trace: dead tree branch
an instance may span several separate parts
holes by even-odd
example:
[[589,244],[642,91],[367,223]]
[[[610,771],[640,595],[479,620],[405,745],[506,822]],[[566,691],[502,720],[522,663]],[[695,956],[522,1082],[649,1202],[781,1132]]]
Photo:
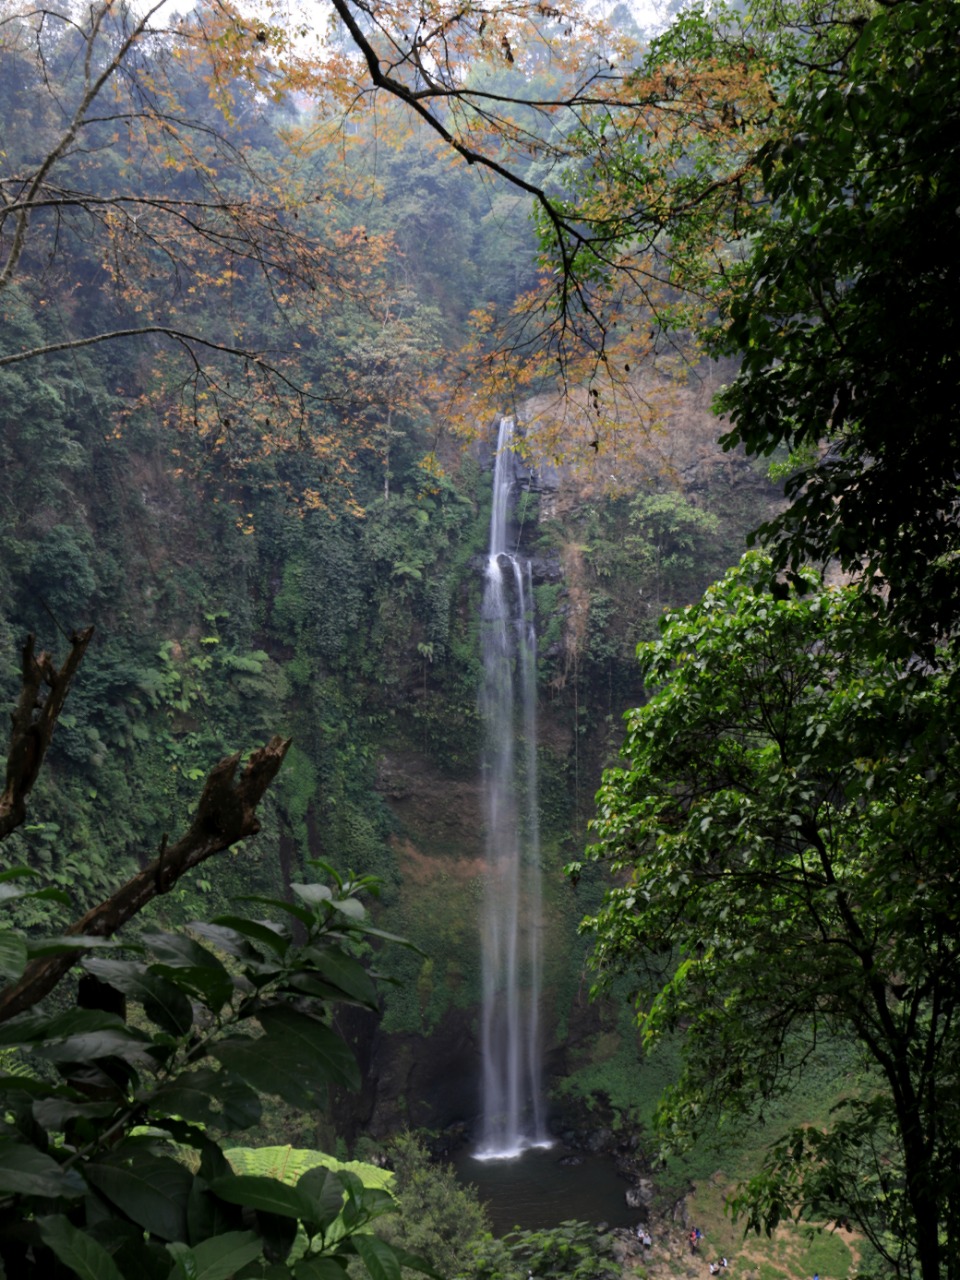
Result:
[[[191,827],[174,845],[164,847],[157,858],[107,899],[90,910],[66,930],[64,935],[110,937],[157,895],[168,891],[185,872],[260,830],[256,809],[266,790],[278,772],[291,741],[277,736],[251,756],[238,781],[234,781],[240,758],[239,753],[221,760],[209,773]],[[33,1006],[53,989],[83,953],[79,950],[38,959],[30,963],[19,980],[0,992],[0,1023]]]
[[[22,663],[21,693],[12,716],[12,728],[7,761],[5,787],[0,800],[0,841],[24,821],[26,814],[26,800],[36,780],[71,683],[95,630],[90,627],[71,636],[71,650],[59,671],[46,651],[34,655],[34,636],[29,636],[23,648]],[[44,685],[49,691],[43,696]]]

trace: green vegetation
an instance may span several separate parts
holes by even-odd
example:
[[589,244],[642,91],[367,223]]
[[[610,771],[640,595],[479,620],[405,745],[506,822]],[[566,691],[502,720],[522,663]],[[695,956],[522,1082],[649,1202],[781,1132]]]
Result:
[[747,1123],[803,1076],[822,1037],[853,1042],[867,1067],[862,1088],[840,1099],[825,1130],[801,1123],[773,1145],[734,1203],[750,1224],[770,1228],[791,1213],[855,1221],[887,1263],[937,1269],[939,1223],[950,1218],[960,1133],[953,1124],[958,1046],[954,1042],[958,938],[951,909],[958,752],[952,651],[942,650],[937,668],[922,668],[875,617],[860,588],[825,590],[807,570],[803,594],[762,590],[769,565],[753,554],[688,610],[666,615],[661,639],[641,650],[645,678],[659,692],[628,717],[627,767],[605,774],[591,857],[605,860],[620,881],[585,927],[597,934],[596,961],[602,967],[635,967],[643,1040],[649,1046],[683,1028],[683,1069],[661,1103],[659,1123],[669,1140],[683,1146],[711,1113]]
[[467,1274],[477,1280],[526,1280],[531,1275],[551,1280],[572,1276],[573,1280],[617,1280],[621,1272],[610,1252],[610,1237],[597,1232],[596,1227],[581,1222],[567,1221],[552,1229],[540,1231],[514,1231],[499,1239],[488,1238],[476,1244]]
[[[10,766],[31,804],[5,831],[2,973],[15,986],[52,937],[160,857],[150,906],[127,922],[125,949],[83,963],[130,998],[132,1013],[70,1012],[72,985],[12,1019],[4,1053],[7,1271],[28,1260],[50,1273],[224,1274],[275,1263],[318,1275],[357,1257],[392,1280],[401,1266],[364,1229],[388,1202],[349,1170],[301,1169],[299,1183],[240,1181],[224,1167],[225,1142],[259,1115],[259,1142],[317,1132],[355,1137],[368,1100],[305,1120],[299,1109],[354,1075],[327,1034],[329,999],[381,1010],[365,966],[398,983],[384,994],[383,1034],[425,1042],[449,1021],[467,1027],[481,990],[475,921],[483,843],[476,799],[479,572],[489,518],[488,478],[439,431],[466,350],[497,407],[564,382],[574,428],[531,428],[525,445],[590,463],[556,495],[524,492],[516,508],[520,539],[538,558],[539,676],[547,1019],[557,1039],[579,1036],[555,1095],[666,1138],[665,1187],[698,1176],[717,1240],[726,1178],[742,1181],[733,1206],[758,1231],[795,1216],[855,1222],[872,1246],[855,1264],[933,1280],[956,1275],[960,1213],[955,876],[958,379],[956,232],[960,69],[956,6],[946,0],[692,6],[643,51],[622,32],[543,8],[333,3],[344,25],[312,64],[279,24],[209,4],[162,31],[124,5],[39,17],[9,0],[0,18],[0,701],[17,703],[23,642],[97,625],[39,774],[26,732],[15,733]],[[472,1203],[406,1139],[395,1149],[401,1240],[454,1274],[604,1275],[606,1250],[579,1224],[463,1249],[482,1228]],[[205,765],[279,731],[296,739],[278,782],[212,869],[164,872],[169,832],[202,827]],[[667,338],[702,373],[702,352],[728,359],[722,463],[686,410],[660,413],[660,375],[635,377]],[[420,951],[385,948],[346,881],[312,901],[302,886],[313,855],[378,878],[377,927],[410,935]],[[848,1244],[795,1231],[757,1266],[762,1276],[848,1269]],[[596,779],[619,745],[622,707],[648,699],[629,719],[628,763],[603,784],[593,865],[578,864],[576,894],[557,873],[579,851]],[[577,1032],[586,945],[572,937],[585,912],[602,967],[623,970],[589,1033]],[[418,113],[415,131],[395,107],[330,128],[341,102],[367,99],[370,79]],[[303,1041],[327,1062],[268,1098],[277,1062]],[[449,137],[469,160],[520,181],[522,196],[478,183],[445,150]],[[141,1167],[170,1179],[169,1220],[148,1192],[120,1184]],[[266,898],[294,930],[233,913],[239,894]],[[524,199],[539,200],[542,251],[561,255],[539,280]],[[769,547],[695,602],[738,556],[748,527]],[[856,586],[827,591],[806,564],[836,562]],[[618,405],[638,406],[646,443],[627,442]],[[386,73],[367,37],[375,28],[397,54]],[[757,469],[774,457],[787,505]],[[361,1050],[373,1041],[360,1017],[343,1020]],[[53,700],[44,669],[27,718]],[[513,311],[515,346],[493,323]],[[639,991],[641,1050],[627,994]],[[20,892],[23,867],[45,888]]]
[[393,1175],[391,1187],[398,1206],[398,1213],[384,1228],[385,1238],[428,1261],[441,1276],[452,1277],[471,1274],[471,1260],[477,1239],[489,1231],[486,1214],[472,1189],[462,1186],[450,1166],[431,1161],[425,1147],[411,1133],[403,1133],[391,1141],[386,1152]]
[[[359,1258],[373,1280],[421,1265],[370,1232],[373,1222],[396,1207],[377,1172],[284,1152],[227,1150],[213,1135],[257,1125],[264,1093],[302,1110],[325,1104],[331,1085],[358,1086],[357,1061],[331,1024],[332,1005],[343,1001],[377,1008],[375,983],[356,957],[357,944],[373,930],[360,897],[376,884],[335,878],[333,884],[295,884],[295,901],[261,899],[266,918],[227,915],[183,932],[143,932],[133,946],[102,936],[124,912],[125,888],[104,905],[104,929],[87,919],[91,937],[28,938],[6,927],[0,933],[0,963],[10,986],[3,993],[1,1044],[3,1050],[0,1198],[0,1254],[5,1274],[84,1275],[119,1280],[124,1276],[347,1275],[347,1264]],[[84,958],[75,1006],[56,1013],[38,1004],[55,984],[46,976],[61,955],[53,980],[92,948],[101,952]],[[33,877],[25,868],[2,873],[5,898],[48,896],[51,890],[21,887]],[[182,841],[169,852],[171,869],[183,865]],[[167,874],[161,858],[150,873],[159,880]]]
[[741,361],[738,375],[717,402],[734,424],[725,441],[764,455],[783,445],[796,452],[797,466],[786,487],[791,505],[763,531],[780,569],[829,558],[887,591],[876,603],[891,607],[900,627],[924,645],[956,624],[958,604],[953,446],[960,403],[956,332],[956,278],[951,249],[960,177],[957,153],[942,142],[958,128],[960,69],[953,5],[897,4],[825,16],[812,65],[797,29],[778,35],[771,7],[768,30],[769,52],[789,72],[779,109],[788,126],[755,157],[766,199],[753,225],[741,230],[756,237],[736,273],[734,291],[712,340],[714,348]]

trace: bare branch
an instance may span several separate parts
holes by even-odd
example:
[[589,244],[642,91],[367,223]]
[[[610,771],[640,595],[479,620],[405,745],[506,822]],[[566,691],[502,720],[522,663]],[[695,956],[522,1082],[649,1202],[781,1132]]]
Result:
[[[292,740],[275,736],[263,747],[252,754],[238,781],[234,781],[240,758],[239,753],[221,760],[209,773],[191,827],[173,846],[164,845],[156,859],[106,900],[94,907],[65,931],[66,935],[109,937],[140,912],[155,896],[167,892],[186,871],[261,830],[256,808],[281,765]],[[30,1008],[51,991],[82,955],[82,950],[31,961],[20,979],[0,992],[0,1023]]]
[[0,268],[0,293],[11,283],[25,246],[32,199],[42,187],[47,175],[69,148],[79,133],[91,105],[96,99],[107,82],[117,73],[128,53],[148,28],[151,18],[163,5],[157,2],[144,13],[120,45],[98,76],[91,78],[91,59],[95,41],[101,24],[109,10],[108,4],[91,11],[91,27],[88,35],[84,70],[85,90],[67,127],[30,179],[21,211],[17,217],[11,246],[6,260]]
[[[0,841],[24,821],[26,814],[26,800],[36,780],[73,677],[81,662],[94,631],[93,626],[72,635],[70,652],[58,672],[46,651],[34,655],[34,636],[28,637],[23,652],[20,696],[12,717],[12,729],[7,760],[5,788],[0,799]],[[42,692],[45,685],[49,691],[45,697]]]

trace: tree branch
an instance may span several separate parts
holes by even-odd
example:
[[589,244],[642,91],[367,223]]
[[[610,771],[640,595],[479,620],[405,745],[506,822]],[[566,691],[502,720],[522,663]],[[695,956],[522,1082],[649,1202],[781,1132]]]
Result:
[[[21,691],[16,708],[12,714],[12,728],[7,761],[5,787],[0,800],[0,842],[25,820],[26,800],[36,780],[73,677],[81,662],[94,631],[93,626],[71,635],[71,651],[58,672],[46,651],[34,656],[34,636],[29,636],[23,648],[22,661]],[[45,697],[41,696],[44,684],[50,690]]]
[[42,356],[79,349],[105,342],[126,338],[147,336],[153,334],[164,336],[183,345],[195,344],[213,351],[244,359],[259,367],[265,372],[277,377],[293,389],[299,390],[291,380],[284,375],[274,366],[250,350],[211,340],[169,325],[143,325],[135,327],[97,333],[83,338],[67,339],[0,356],[0,367],[16,364]]
[[[239,753],[221,760],[209,773],[192,824],[186,833],[172,846],[162,848],[157,858],[107,899],[89,911],[66,930],[65,935],[109,937],[142,910],[155,896],[168,891],[186,871],[261,830],[256,808],[281,765],[292,740],[275,736],[263,747],[252,754],[238,782],[233,781],[240,759]],[[49,993],[84,953],[79,949],[64,954],[40,958],[30,963],[18,981],[0,992],[0,1023],[28,1009]]]

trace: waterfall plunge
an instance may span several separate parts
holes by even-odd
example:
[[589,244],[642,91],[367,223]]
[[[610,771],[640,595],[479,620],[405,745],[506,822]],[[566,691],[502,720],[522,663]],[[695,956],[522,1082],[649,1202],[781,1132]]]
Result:
[[541,908],[536,741],[536,648],[530,563],[507,549],[507,517],[513,479],[513,418],[503,417],[500,424],[494,475],[493,505],[481,624],[484,677],[481,705],[486,741],[484,763],[487,874],[483,928],[483,1120],[478,1158],[512,1158],[531,1145],[549,1145],[543,1126],[539,1032],[540,963],[539,938]]

